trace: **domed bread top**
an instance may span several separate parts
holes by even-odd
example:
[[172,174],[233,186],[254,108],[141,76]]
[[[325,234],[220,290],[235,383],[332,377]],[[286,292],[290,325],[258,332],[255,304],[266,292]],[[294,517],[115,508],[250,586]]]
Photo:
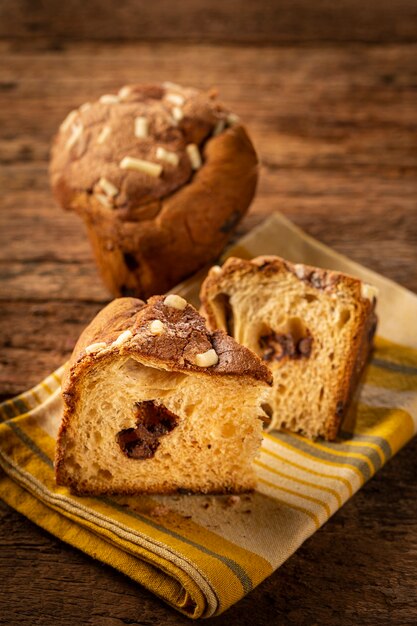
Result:
[[110,209],[131,208],[164,198],[186,184],[203,164],[202,150],[207,139],[221,134],[228,128],[237,123],[237,118],[216,100],[215,91],[205,92],[168,83],[152,85],[131,85],[124,87],[117,94],[106,94],[93,103],[86,103],[68,114],[54,140],[50,170],[52,186],[59,202],[65,208],[72,208],[72,194],[86,192],[93,195],[104,206]]
[[256,355],[222,331],[211,332],[207,330],[204,319],[189,303],[183,308],[171,307],[168,298],[161,296],[153,296],[146,304],[140,300],[129,298],[116,299],[101,311],[82,334],[76,345],[64,376],[63,387],[64,394],[70,393],[72,384],[84,370],[100,360],[120,354],[137,356],[145,360],[151,366],[160,367],[172,371],[191,371],[203,373],[207,375],[227,375],[242,376],[272,384],[272,376],[269,370]]
[[133,85],[122,88],[118,94],[107,94],[94,103],[87,103],[70,113],[62,124],[53,144],[50,167],[52,190],[59,204],[65,209],[77,212],[84,221],[100,273],[110,292],[115,296],[133,296],[146,299],[150,296],[168,291],[178,283],[217,258],[250,205],[255,192],[258,175],[258,158],[243,125],[218,102],[213,91],[205,92],[165,83],[161,85]]

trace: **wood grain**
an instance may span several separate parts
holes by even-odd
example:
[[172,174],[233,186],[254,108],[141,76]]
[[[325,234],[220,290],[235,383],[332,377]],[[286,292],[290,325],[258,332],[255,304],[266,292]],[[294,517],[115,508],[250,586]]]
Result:
[[[126,82],[171,79],[207,87],[217,83],[223,97],[247,122],[263,163],[258,196],[245,225],[252,226],[272,210],[280,210],[328,244],[417,291],[417,273],[411,270],[416,259],[417,227],[415,217],[417,142],[415,117],[417,45],[298,49],[263,47],[261,57],[257,48],[209,46],[188,47],[169,44],[68,44],[59,51],[30,51],[26,44],[2,42],[0,51],[9,61],[0,71],[0,84],[7,85],[0,107],[2,165],[0,179],[5,210],[0,238],[0,272],[3,279],[0,298],[23,298],[26,283],[31,283],[31,299],[78,297],[103,302],[107,295],[98,282],[81,222],[73,215],[61,212],[49,193],[46,163],[51,137],[68,110]],[[192,62],[197,49],[200,61],[198,67]],[[33,75],[43,77],[42,83],[33,79]],[[139,73],[136,58],[141,60]]]
[[[71,42],[71,37],[88,37],[81,18],[99,6],[93,1],[77,13],[75,0],[61,6],[52,20],[48,1],[40,15],[29,2],[2,2],[0,12],[8,17],[8,34],[20,38],[0,41],[0,267],[0,398],[10,397],[33,385],[67,358],[79,333],[109,297],[99,281],[82,225],[76,216],[62,211],[55,205],[48,188],[47,163],[50,142],[56,127],[71,108],[129,82],[169,79],[201,87],[218,86],[225,101],[246,120],[262,160],[259,194],[239,233],[243,233],[275,210],[282,211],[308,232],[352,258],[417,291],[417,221],[416,44],[340,45],[344,38],[365,39],[364,31],[355,26],[366,18],[370,22],[377,3],[366,2],[354,18],[329,33],[330,17],[323,19],[324,3],[283,2],[280,15],[297,16],[305,8],[297,35],[289,17],[287,34],[280,20],[275,33],[271,27],[274,3],[258,3],[266,9],[256,26],[238,13],[239,2],[213,3],[210,24],[201,26],[200,40],[222,41],[231,27],[223,20],[234,11],[234,32],[228,41],[245,40],[262,46],[159,43]],[[417,608],[415,588],[417,543],[416,510],[417,442],[412,442],[293,556],[282,568],[224,615],[207,623],[249,625],[414,625]],[[55,540],[6,506],[0,503],[0,573],[0,623],[10,625],[59,625],[186,624],[190,623],[122,575]],[[201,16],[197,3],[186,18],[180,10],[170,27],[171,3],[160,3],[167,11],[158,25],[153,22],[153,6],[127,2],[101,3],[91,38],[138,37],[138,9],[149,28],[142,39],[178,38],[179,28]],[[379,3],[380,18],[368,31],[376,40],[406,41],[414,27],[410,5],[403,1],[391,12],[384,0]],[[292,29],[300,41],[312,38],[317,44],[299,47],[281,45]],[[353,1],[333,5],[337,21],[360,4]],[[112,35],[109,24],[108,5],[116,10]],[[28,32],[49,36],[27,40]],[[181,33],[184,39],[195,37],[194,31]],[[0,36],[6,32],[0,15]]]
[[170,40],[196,42],[201,41],[262,44],[268,43],[343,42],[361,41],[372,42],[392,42],[415,41],[417,33],[417,7],[413,0],[366,0],[341,0],[334,2],[327,0],[258,0],[254,3],[243,0],[206,0],[173,2],[169,0],[148,1],[144,0],[88,0],[68,0],[58,3],[53,0],[44,0],[40,3],[29,0],[4,0],[0,5],[0,36],[27,38],[45,36],[54,38],[58,46],[61,39],[115,40],[119,39],[148,40]]

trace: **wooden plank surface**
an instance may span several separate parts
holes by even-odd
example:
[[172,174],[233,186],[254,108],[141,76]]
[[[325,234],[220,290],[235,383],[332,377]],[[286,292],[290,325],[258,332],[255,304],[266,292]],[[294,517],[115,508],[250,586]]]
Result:
[[251,2],[247,0],[183,0],[176,2],[169,0],[159,0],[152,2],[145,0],[87,0],[68,0],[61,2],[46,0],[37,3],[32,0],[3,0],[0,4],[0,37],[32,38],[38,36],[53,37],[57,46],[62,39],[113,40],[124,39],[145,41],[170,40],[196,42],[206,41],[215,42],[266,44],[329,42],[394,42],[415,41],[417,33],[417,4],[412,0],[337,0],[258,0]]
[[[273,211],[280,210],[313,235],[356,260],[417,291],[417,162],[416,83],[417,44],[384,45],[234,46],[168,43],[61,43],[45,38],[33,41],[13,40],[0,42],[0,281],[0,397],[9,397],[29,387],[66,359],[79,332],[109,297],[98,280],[83,228],[76,216],[62,212],[53,201],[48,188],[47,165],[49,145],[55,129],[71,108],[128,82],[168,79],[205,88],[217,84],[225,101],[246,121],[262,160],[260,190],[251,211],[240,228],[243,233]],[[213,624],[379,624],[415,624],[417,611],[416,577],[417,531],[417,444],[415,440],[299,550],[280,570]],[[25,625],[86,624],[113,626],[125,624],[182,624],[189,623],[131,581],[57,541],[1,503],[0,547],[0,623]],[[30,5],[18,1],[16,10]],[[6,1],[1,10],[12,10]]]

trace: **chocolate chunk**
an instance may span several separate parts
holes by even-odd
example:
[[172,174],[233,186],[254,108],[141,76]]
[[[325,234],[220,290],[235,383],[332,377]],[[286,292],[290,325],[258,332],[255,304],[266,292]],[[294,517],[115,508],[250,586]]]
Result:
[[279,334],[272,332],[271,334],[262,336],[259,341],[260,346],[264,351],[262,357],[264,361],[279,361],[286,357],[293,359],[308,358],[311,354],[313,339],[311,335],[301,338],[296,344],[293,337],[290,333],[284,334]]
[[297,350],[299,354],[305,357],[309,357],[311,353],[312,349],[313,338],[310,335],[299,340],[297,346]]
[[120,431],[117,435],[117,442],[126,456],[136,459],[145,459],[153,457],[159,445],[158,439],[147,431],[146,427],[139,425],[135,428],[131,428]]
[[291,357],[295,354],[295,346],[291,334],[277,334],[273,332],[271,334],[263,336],[262,335],[259,341],[260,345],[264,350],[262,357],[265,361],[273,361],[271,360],[279,361],[287,355]]
[[126,265],[128,269],[132,271],[138,268],[139,264],[137,260],[134,255],[134,254],[125,252],[123,255],[124,260]]
[[164,406],[157,404],[153,401],[136,402],[137,412],[137,421],[143,424],[147,429],[150,432],[158,437],[171,431],[177,426],[178,417]]
[[127,457],[137,459],[145,459],[152,458],[160,444],[159,438],[170,432],[176,427],[177,423],[178,417],[167,409],[162,405],[158,405],[153,401],[136,402],[137,411],[136,418],[137,422],[137,426],[133,428],[124,429],[117,434],[116,439],[122,451]]

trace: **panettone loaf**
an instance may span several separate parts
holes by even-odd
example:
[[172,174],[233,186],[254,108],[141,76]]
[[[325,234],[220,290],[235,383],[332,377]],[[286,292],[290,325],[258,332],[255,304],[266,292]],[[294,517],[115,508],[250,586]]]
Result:
[[255,488],[256,478],[252,463],[262,440],[262,421],[266,416],[262,407],[272,380],[270,372],[261,360],[222,331],[208,332],[203,319],[192,306],[178,296],[152,297],[147,304],[132,298],[116,299],[100,313],[81,336],[75,348],[63,382],[64,414],[56,448],[56,476],[58,484],[66,485],[78,494],[139,493],[170,493],[180,490],[204,493],[241,492]]
[[371,348],[376,326],[376,289],[355,278],[339,273],[299,264],[294,265],[278,257],[257,257],[251,261],[234,258],[228,259],[222,268],[214,267],[210,271],[201,289],[202,310],[211,329],[222,329],[260,356],[273,372],[274,382],[269,398],[271,421],[270,428],[283,429],[299,432],[311,438],[322,437],[331,441],[335,438],[361,371]]
[[146,298],[152,295],[165,292],[206,264],[216,259],[249,206],[255,191],[257,180],[257,157],[248,135],[236,116],[217,100],[215,92],[204,92],[168,83],[152,85],[132,85],[124,87],[116,94],[105,94],[97,102],[86,103],[70,113],[61,125],[53,143],[50,168],[51,185],[56,199],[63,208],[77,212],[85,222],[102,278],[113,295]]

